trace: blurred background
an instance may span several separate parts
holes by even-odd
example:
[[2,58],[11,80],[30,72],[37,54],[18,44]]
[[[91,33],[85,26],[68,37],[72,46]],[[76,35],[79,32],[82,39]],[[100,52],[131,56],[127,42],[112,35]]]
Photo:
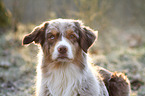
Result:
[[60,18],[78,19],[83,21],[85,25],[99,31],[99,35],[98,39],[94,45],[89,51],[90,56],[92,59],[93,64],[99,65],[111,71],[115,71],[124,72],[128,77],[131,83],[131,90],[132,88],[131,96],[145,96],[145,34],[145,0],[0,0],[0,96],[29,96],[34,95],[36,70],[38,49],[36,45],[32,44],[28,46],[22,46],[21,42],[23,38],[26,34],[30,33],[35,26],[40,24],[44,21],[49,20]]

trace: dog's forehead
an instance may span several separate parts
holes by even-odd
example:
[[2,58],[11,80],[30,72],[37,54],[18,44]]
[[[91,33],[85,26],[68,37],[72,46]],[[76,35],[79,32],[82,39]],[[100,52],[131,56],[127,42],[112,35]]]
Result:
[[46,32],[48,33],[52,30],[55,30],[59,32],[64,32],[69,29],[74,30],[75,30],[75,26],[76,27],[74,22],[76,22],[74,20],[70,20],[60,19],[56,19],[58,20],[53,20],[49,22],[48,28]]

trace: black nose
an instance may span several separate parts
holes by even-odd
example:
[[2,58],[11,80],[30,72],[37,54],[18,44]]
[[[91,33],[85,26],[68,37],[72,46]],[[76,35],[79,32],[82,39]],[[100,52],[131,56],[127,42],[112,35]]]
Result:
[[68,50],[66,46],[62,46],[58,47],[58,52],[62,54],[65,54],[67,51]]

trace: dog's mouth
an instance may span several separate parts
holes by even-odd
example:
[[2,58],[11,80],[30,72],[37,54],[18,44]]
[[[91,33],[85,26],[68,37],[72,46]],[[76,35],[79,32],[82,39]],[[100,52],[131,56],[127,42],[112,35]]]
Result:
[[57,60],[62,61],[67,60],[71,60],[71,58],[69,58],[67,54],[59,54],[57,58]]
[[58,58],[63,59],[68,58],[67,54],[60,54],[59,53]]

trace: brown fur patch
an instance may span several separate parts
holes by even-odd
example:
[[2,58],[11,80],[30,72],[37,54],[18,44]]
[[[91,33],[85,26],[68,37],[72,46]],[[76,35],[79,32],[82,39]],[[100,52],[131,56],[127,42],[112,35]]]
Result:
[[120,73],[114,72],[113,75],[112,75],[110,80],[109,81],[108,86],[109,96],[129,96],[130,89],[129,85],[129,81],[127,77],[122,73]]
[[105,86],[106,86],[109,93],[109,96],[129,96],[130,92],[130,83],[127,77],[127,75],[126,77],[123,73],[119,73],[115,72],[114,73],[107,70],[101,67],[97,66],[95,67],[97,71],[98,70],[105,84]]

